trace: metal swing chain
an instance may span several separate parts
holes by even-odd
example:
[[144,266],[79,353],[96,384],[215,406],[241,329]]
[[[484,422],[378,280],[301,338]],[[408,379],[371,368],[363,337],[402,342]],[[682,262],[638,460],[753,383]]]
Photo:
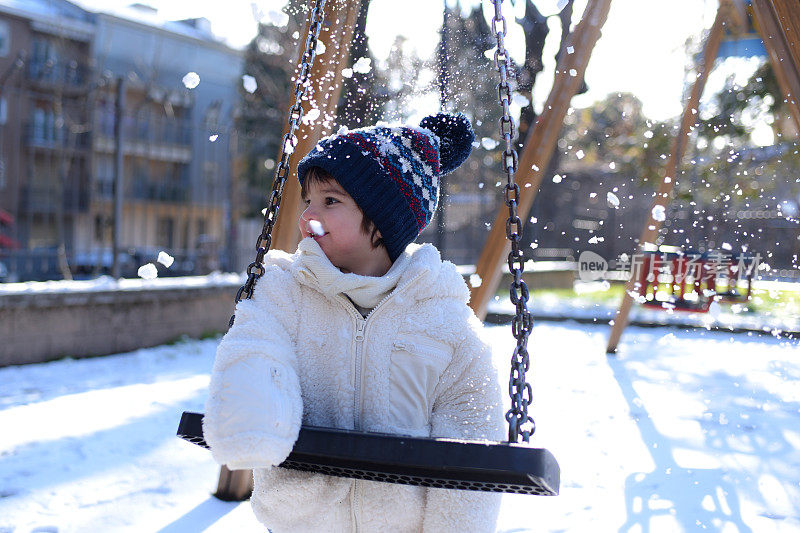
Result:
[[[316,54],[318,38],[324,19],[324,7],[327,0],[316,0],[310,15],[309,29],[294,88],[294,104],[288,109],[288,121],[289,129],[282,139],[280,150],[280,159],[274,174],[272,187],[264,219],[264,224],[256,243],[256,258],[247,268],[247,279],[237,292],[235,300],[237,304],[242,300],[251,298],[257,281],[264,273],[263,258],[272,245],[272,231],[277,218],[284,186],[290,169],[289,160],[298,142],[295,132],[303,115],[302,100],[308,87],[310,74]],[[234,324],[235,314],[229,320],[229,327]]]
[[[517,208],[520,196],[520,188],[515,182],[515,173],[518,167],[518,154],[513,145],[516,135],[515,123],[510,113],[511,91],[509,83],[509,57],[504,44],[507,28],[506,20],[502,14],[502,0],[492,0],[495,12],[492,22],[492,30],[498,43],[494,58],[500,81],[497,86],[499,101],[502,107],[503,115],[500,120],[499,131],[505,142],[505,149],[503,153],[503,165],[508,178],[505,190],[505,202],[509,209],[509,216],[506,222],[506,235],[511,244],[511,250],[508,256],[508,265],[513,278],[510,288],[510,300],[516,307],[516,313],[512,323],[512,332],[517,341],[512,357],[509,387],[511,407],[506,414],[506,419],[509,425],[509,442],[518,442],[520,438],[527,443],[535,430],[534,419],[528,415],[528,407],[532,401],[532,387],[526,380],[526,373],[529,369],[530,363],[527,344],[532,327],[532,319],[527,306],[529,295],[526,283],[522,278],[524,267],[524,257],[520,249],[522,223],[517,213]],[[531,428],[523,429],[529,422]]]

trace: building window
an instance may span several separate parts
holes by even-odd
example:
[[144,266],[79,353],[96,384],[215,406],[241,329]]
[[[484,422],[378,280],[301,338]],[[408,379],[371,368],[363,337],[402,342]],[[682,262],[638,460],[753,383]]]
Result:
[[207,223],[206,225],[206,220],[200,217],[197,221],[197,232],[198,236],[205,235],[207,230],[206,231]]
[[0,97],[0,125],[5,125],[7,121],[7,101],[5,97]]
[[106,228],[109,226],[105,217],[103,214],[97,214],[94,218],[94,235],[95,241],[101,243],[106,241]]
[[5,57],[9,55],[10,49],[10,43],[11,35],[9,25],[4,21],[0,21],[0,57]]
[[174,225],[174,221],[172,217],[161,217],[158,219],[157,230],[157,239],[160,244],[168,249],[172,249],[174,244],[173,239]]
[[98,154],[95,158],[95,193],[102,198],[109,198],[113,197],[114,187],[115,171],[114,167],[115,161],[113,155],[103,154]]

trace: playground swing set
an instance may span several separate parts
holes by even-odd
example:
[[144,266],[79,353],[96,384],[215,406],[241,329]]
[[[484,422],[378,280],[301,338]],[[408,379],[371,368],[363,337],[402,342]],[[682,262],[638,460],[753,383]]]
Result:
[[751,299],[752,283],[756,263],[756,257],[745,252],[729,253],[674,250],[667,250],[662,246],[659,251],[647,251],[642,254],[640,263],[633,268],[633,275],[638,281],[637,300],[642,306],[663,310],[704,313],[709,311],[711,304],[715,302],[737,304],[745,303]]
[[[443,488],[548,495],[558,495],[561,469],[550,451],[526,445],[536,428],[528,412],[533,390],[525,378],[530,362],[526,344],[533,325],[527,306],[528,290],[522,276],[525,260],[519,248],[522,228],[549,163],[571,100],[580,87],[589,59],[609,12],[611,0],[588,0],[583,16],[565,42],[574,52],[560,55],[551,91],[541,113],[528,132],[520,156],[514,148],[517,129],[510,114],[509,57],[503,41],[508,27],[501,11],[502,0],[491,0],[495,12],[491,26],[498,45],[494,58],[499,76],[498,95],[503,112],[498,131],[505,142],[502,163],[508,179],[505,189],[506,214],[500,209],[475,269],[483,283],[471,289],[470,305],[479,319],[485,318],[487,305],[499,285],[503,262],[507,263],[513,276],[509,295],[516,309],[511,331],[517,341],[511,360],[509,430],[508,442],[484,443],[356,432],[347,430],[303,426],[293,450],[281,467],[346,477]],[[300,206],[299,183],[287,179],[291,153],[309,151],[324,133],[322,123],[301,124],[303,98],[313,100],[323,115],[334,116],[342,79],[340,65],[347,64],[348,46],[333,47],[314,64],[319,33],[325,31],[330,42],[349,43],[361,0],[310,0],[313,4],[306,27],[305,47],[301,50],[292,104],[262,230],[257,242],[256,260],[247,267],[248,279],[235,296],[237,302],[251,297],[256,283],[263,272],[263,257],[272,246],[292,251],[300,239],[296,221]],[[793,0],[753,0],[753,7],[762,22],[764,42],[776,35],[783,44],[771,61],[791,72],[779,74],[779,81],[789,79],[790,94],[800,94],[800,49],[793,43],[800,43],[800,16],[791,6]],[[252,473],[248,470],[231,471],[222,466],[215,496],[224,500],[246,500],[252,489]],[[705,64],[712,64],[726,18],[742,22],[745,0],[723,0],[706,46]],[[675,177],[688,127],[694,120],[688,110],[695,108],[709,69],[704,67],[694,86],[665,175]],[[203,447],[202,414],[185,412],[181,419],[177,435]],[[615,348],[633,301],[627,292],[611,334]],[[686,300],[690,293],[700,294],[704,287],[671,284],[675,301]],[[659,224],[651,219],[639,244],[653,242]],[[750,293],[750,279],[744,296],[735,291],[728,271],[726,288],[730,298],[743,298]],[[655,201],[663,203],[671,191],[670,180],[665,181]],[[669,260],[683,264],[684,259],[651,255],[651,262]],[[793,65],[782,65],[782,58],[792,54]],[[650,291],[659,277],[655,277],[644,286]],[[795,119],[800,127],[800,112],[794,105]],[[630,279],[629,290],[642,279]],[[288,209],[278,212],[282,198]],[[312,96],[305,97],[307,88],[312,87]],[[688,275],[681,280],[695,281]]]

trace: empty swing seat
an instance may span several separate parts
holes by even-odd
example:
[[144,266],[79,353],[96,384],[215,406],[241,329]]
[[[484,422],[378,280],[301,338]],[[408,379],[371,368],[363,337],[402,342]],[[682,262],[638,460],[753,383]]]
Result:
[[[280,467],[329,475],[377,481],[441,488],[541,495],[558,495],[561,470],[554,456],[547,450],[514,443],[492,443],[446,439],[409,437],[376,433],[366,433],[337,429],[303,426],[292,452]],[[178,436],[195,444],[208,448],[203,437],[202,424],[203,414],[184,411],[178,429]]]

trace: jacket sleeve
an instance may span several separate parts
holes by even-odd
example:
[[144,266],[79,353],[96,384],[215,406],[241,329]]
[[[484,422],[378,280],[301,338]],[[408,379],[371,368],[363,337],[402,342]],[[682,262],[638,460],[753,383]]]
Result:
[[[466,337],[455,349],[453,360],[445,372],[438,387],[431,418],[431,436],[438,437],[499,441],[504,438],[501,392],[490,346],[481,339],[483,326],[471,312],[464,333]],[[473,532],[494,532],[500,506],[501,494],[447,489],[429,488],[427,496],[423,525],[424,532],[468,531]]]
[[288,272],[272,264],[258,281],[252,298],[238,303],[235,312],[235,322],[219,344],[211,376],[208,399],[205,406],[204,436],[216,461],[233,469],[264,468],[281,463],[291,451],[299,433],[303,409],[296,361],[294,336],[297,319],[291,291],[294,286]]

